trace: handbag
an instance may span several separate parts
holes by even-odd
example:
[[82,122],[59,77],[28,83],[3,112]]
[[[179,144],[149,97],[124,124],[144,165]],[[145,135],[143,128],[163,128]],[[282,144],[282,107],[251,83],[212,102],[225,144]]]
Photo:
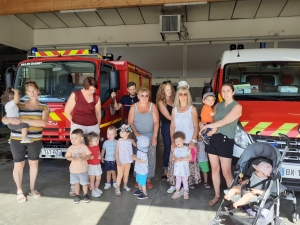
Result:
[[197,153],[197,148],[195,145],[195,147],[191,149],[191,155],[192,157],[190,161],[188,162],[195,162],[196,161]]

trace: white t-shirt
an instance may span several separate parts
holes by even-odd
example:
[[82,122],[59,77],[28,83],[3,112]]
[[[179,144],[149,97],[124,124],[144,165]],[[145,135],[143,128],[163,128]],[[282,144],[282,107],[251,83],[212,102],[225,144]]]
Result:
[[19,117],[19,109],[16,104],[15,104],[13,100],[9,101],[5,106],[5,109],[7,117]]

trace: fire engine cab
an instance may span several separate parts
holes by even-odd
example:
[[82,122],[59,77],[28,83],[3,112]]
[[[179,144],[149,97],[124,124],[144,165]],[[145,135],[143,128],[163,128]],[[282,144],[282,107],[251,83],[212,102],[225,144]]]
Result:
[[244,49],[240,50],[225,51],[219,61],[218,61],[209,86],[204,88],[204,92],[211,91],[215,92],[219,102],[223,100],[220,94],[222,83],[227,82],[233,82],[235,89],[235,100],[239,102],[242,106],[242,115],[236,131],[234,154],[235,157],[239,157],[247,146],[252,142],[267,142],[277,148],[282,152],[286,144],[285,141],[279,138],[279,133],[287,135],[290,139],[289,151],[286,155],[282,165],[283,185],[287,186],[295,190],[300,190],[299,182],[300,176],[300,72],[300,49]]
[[117,100],[119,103],[121,97],[127,94],[127,82],[132,81],[136,83],[137,87],[144,86],[151,90],[152,80],[152,74],[149,72],[127,61],[114,60],[112,53],[104,57],[98,55],[98,46],[92,46],[92,50],[85,49],[83,50],[73,50],[39,51],[35,48],[32,49],[32,53],[27,60],[20,62],[15,76],[6,76],[6,80],[11,80],[10,85],[21,92],[22,100],[28,99],[24,91],[24,85],[27,80],[34,80],[38,85],[40,89],[39,101],[48,104],[50,111],[49,121],[43,130],[43,146],[40,155],[41,158],[63,158],[70,144],[70,123],[64,113],[64,106],[70,95],[73,91],[83,89],[82,82],[87,77],[94,77],[98,83],[98,90],[95,92],[100,96],[101,102],[101,107],[100,146],[106,138],[107,128],[111,125],[119,127],[126,118],[124,107],[118,111],[115,111],[113,105],[115,100],[111,98],[111,92],[117,92]]

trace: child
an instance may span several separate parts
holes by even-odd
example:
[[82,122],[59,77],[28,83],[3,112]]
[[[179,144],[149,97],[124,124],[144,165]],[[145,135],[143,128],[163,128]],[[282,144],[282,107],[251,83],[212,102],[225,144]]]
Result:
[[139,199],[147,199],[148,197],[147,191],[146,188],[146,183],[148,171],[148,148],[150,144],[150,139],[146,136],[137,136],[137,155],[133,155],[132,158],[136,161],[135,165],[134,170],[136,173],[136,180],[138,184],[139,188],[134,194]]
[[[198,159],[199,163],[200,171],[202,171],[204,180],[204,187],[207,189],[211,188],[208,182],[208,172],[210,171],[209,166],[207,154],[205,151],[205,143],[204,145],[203,141],[198,141],[199,150],[199,154]],[[202,139],[197,139],[200,140]]]
[[131,189],[127,186],[130,168],[131,164],[134,161],[132,160],[133,150],[132,145],[136,146],[135,142],[131,139],[129,139],[129,136],[132,131],[132,127],[128,124],[124,124],[119,128],[120,132],[120,137],[117,142],[116,149],[116,156],[117,170],[118,172],[117,177],[116,188],[115,192],[117,196],[121,195],[120,188],[121,181],[123,177],[123,180],[124,184],[123,189],[130,193]]
[[80,129],[76,129],[72,131],[71,136],[71,141],[72,145],[69,147],[65,156],[71,163],[69,168],[70,170],[70,184],[75,186],[75,192],[76,194],[74,199],[74,203],[76,204],[80,203],[81,198],[80,197],[79,192],[80,194],[80,185],[81,183],[83,189],[84,195],[84,201],[89,204],[90,200],[88,194],[88,165],[87,160],[89,159],[93,159],[93,155],[92,157],[91,152],[87,146],[82,143],[84,136],[83,131]]
[[[240,178],[239,183],[242,185],[237,186],[233,186],[224,197],[225,199],[229,201],[233,195],[242,193],[242,197],[232,205],[235,209],[239,206],[245,205],[246,204],[257,195],[259,195],[263,194],[263,190],[267,179],[271,174],[272,172],[272,167],[269,163],[263,162],[262,162],[257,165],[251,165],[255,168],[255,172],[253,172],[251,178],[243,181]],[[246,190],[249,189],[250,187],[250,190]]]
[[[104,188],[106,190],[110,188],[111,186],[111,177],[113,181],[113,187],[116,188],[116,173],[117,169],[115,157],[115,152],[117,141],[115,138],[117,135],[117,130],[115,126],[109,126],[107,130],[107,136],[108,140],[105,141],[102,147],[101,156],[102,154],[102,160],[101,158],[102,163],[105,163],[105,170],[107,171],[107,175],[106,177],[107,181]],[[105,156],[105,162],[104,159],[104,154]]]
[[[5,105],[5,109],[7,117],[15,117],[19,118],[19,110],[17,106],[20,100],[20,94],[19,90],[8,87],[4,93],[1,97],[1,101],[2,105]],[[31,141],[27,136],[29,125],[26,123],[20,123],[19,125],[7,124],[8,128],[12,130],[21,130],[22,137],[22,141],[21,139],[20,143],[32,143],[32,139]]]
[[99,185],[100,185],[102,171],[100,163],[101,155],[100,156],[99,141],[99,136],[96,132],[91,132],[85,135],[85,143],[87,143],[92,156],[93,156],[93,159],[87,161],[88,163],[88,177],[89,175],[90,188],[92,192],[91,196],[94,197],[99,197],[101,196],[103,192],[99,189]]
[[188,177],[190,176],[189,166],[189,162],[192,158],[191,153],[188,147],[184,145],[185,138],[185,134],[180,131],[178,131],[173,134],[173,139],[175,143],[176,146],[172,154],[172,158],[174,162],[174,176],[176,176],[176,191],[172,196],[173,200],[180,197],[180,193],[179,191],[181,186],[181,182],[183,183],[184,193],[184,199],[189,199]]
[[[214,110],[213,112],[212,106],[213,106],[215,101],[215,97],[214,93],[210,92],[208,92],[203,95],[203,101],[202,99],[203,105],[203,107],[201,111],[201,123],[205,123],[204,124],[208,123],[208,124],[213,122],[214,121],[213,116],[215,116],[216,112]],[[202,136],[204,143],[208,145],[210,144],[209,135],[208,137],[207,133],[210,132],[210,136],[216,132],[217,130],[217,128],[212,128],[214,129],[208,128],[201,134],[199,135]]]

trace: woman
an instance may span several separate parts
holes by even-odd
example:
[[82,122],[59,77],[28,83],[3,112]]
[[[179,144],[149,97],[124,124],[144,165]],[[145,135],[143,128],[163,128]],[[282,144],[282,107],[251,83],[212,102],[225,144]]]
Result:
[[[200,123],[200,134],[208,128],[218,128],[217,132],[211,136],[209,145],[206,145],[205,150],[208,154],[212,172],[212,179],[215,192],[215,197],[209,201],[209,205],[215,205],[219,201],[220,197],[220,185],[221,181],[220,176],[220,167],[226,181],[227,187],[231,187],[230,186],[233,180],[231,169],[231,164],[233,152],[235,133],[236,128],[238,119],[242,114],[242,106],[235,101],[233,97],[235,92],[234,91],[234,87],[232,83],[223,83],[221,90],[221,94],[224,101],[218,103],[215,107],[217,112],[214,118],[214,122],[209,124],[204,124]],[[210,136],[209,131],[207,136]]]
[[[88,133],[93,132],[100,134],[101,112],[101,102],[99,96],[95,92],[98,87],[97,82],[93,77],[86,77],[83,81],[83,89],[73,92],[70,96],[66,104],[64,111],[66,116],[71,124],[70,135],[72,131],[78,128],[83,130],[84,134]],[[75,196],[75,189],[73,184],[70,189],[70,196]]]
[[29,173],[30,175],[30,189],[28,195],[37,198],[41,197],[41,195],[35,188],[35,182],[37,177],[38,171],[38,161],[40,153],[42,146],[42,129],[47,123],[49,115],[49,110],[48,106],[39,102],[38,97],[40,91],[37,85],[34,81],[25,81],[25,92],[29,99],[24,102],[19,102],[17,105],[19,109],[19,118],[13,117],[3,117],[2,122],[5,124],[12,124],[17,125],[21,123],[25,123],[29,124],[28,137],[34,142],[26,144],[21,144],[21,131],[11,130],[11,141],[10,146],[13,157],[14,165],[13,173],[13,177],[17,187],[17,200],[19,203],[28,201],[23,191],[22,186],[23,171],[25,164],[25,159],[26,151],[27,149],[28,161],[30,169]]
[[150,91],[145,87],[140,87],[137,93],[138,95],[139,102],[138,102],[131,106],[128,117],[128,122],[132,127],[133,132],[135,136],[145,135],[151,140],[151,144],[148,150],[148,170],[147,185],[146,185],[148,189],[152,189],[153,185],[150,179],[155,176],[156,158],[156,153],[157,137],[159,125],[159,117],[157,108],[155,104],[149,102]]
[[163,163],[164,174],[162,177],[162,181],[166,181],[167,179],[167,174],[169,161],[171,146],[170,126],[171,122],[171,115],[174,104],[175,91],[170,81],[164,81],[159,87],[156,97],[156,103],[159,111],[159,115],[161,123],[161,132],[163,139],[164,146]]
[[[186,136],[185,140],[190,149],[196,147],[198,131],[199,130],[198,119],[198,113],[196,108],[192,104],[192,99],[189,90],[189,84],[185,81],[180,81],[178,85],[176,94],[174,102],[174,107],[172,113],[170,132],[171,138],[176,131],[182,131]],[[196,159],[195,162],[190,162],[189,165],[190,173],[189,180],[189,188],[194,189],[193,185],[201,182],[201,178],[198,163]],[[174,162],[171,160],[169,164],[168,176],[168,180],[171,184],[175,182],[175,178],[173,174],[174,172]],[[172,194],[175,190],[175,187],[172,185],[167,192]],[[172,151],[175,146],[174,140],[172,140]],[[174,182],[171,181],[174,180]]]

